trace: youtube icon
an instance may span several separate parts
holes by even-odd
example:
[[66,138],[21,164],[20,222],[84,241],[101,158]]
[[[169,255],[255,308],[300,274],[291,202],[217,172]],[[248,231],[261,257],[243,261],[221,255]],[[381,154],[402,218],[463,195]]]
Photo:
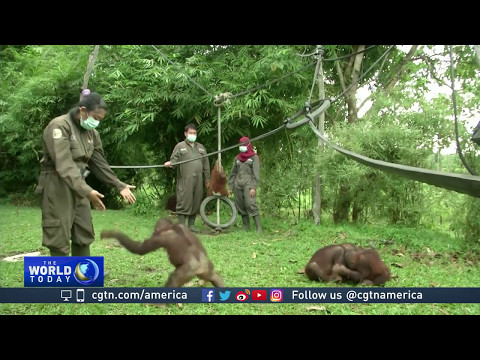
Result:
[[252,293],[252,300],[255,301],[266,301],[267,299],[267,291],[265,290],[253,290]]

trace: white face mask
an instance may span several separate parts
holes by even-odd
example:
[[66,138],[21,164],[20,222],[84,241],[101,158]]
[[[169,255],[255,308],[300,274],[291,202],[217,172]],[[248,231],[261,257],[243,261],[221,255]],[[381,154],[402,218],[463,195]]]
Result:
[[188,134],[187,139],[190,142],[195,142],[197,137],[196,135],[192,134]]
[[88,117],[86,120],[82,120],[81,118],[80,124],[84,129],[88,130],[92,130],[96,128],[99,125],[100,121],[96,120],[92,117]]
[[85,110],[85,114],[87,117],[88,118],[84,120],[80,112],[80,126],[85,129],[88,130],[92,130],[96,128],[100,123],[100,121],[99,121],[94,118],[90,116],[88,116],[88,114]]
[[247,152],[248,148],[247,146],[240,146],[239,149],[239,151],[243,153],[246,152]]

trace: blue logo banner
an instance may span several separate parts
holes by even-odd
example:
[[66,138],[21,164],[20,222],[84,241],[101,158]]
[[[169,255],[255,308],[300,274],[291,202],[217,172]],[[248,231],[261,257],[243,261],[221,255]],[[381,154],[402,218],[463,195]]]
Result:
[[104,287],[104,257],[69,257],[24,257],[24,287]]
[[417,288],[345,287],[331,288],[327,287],[307,288],[202,288],[173,288],[103,287],[99,288],[71,286],[67,288],[49,287],[0,288],[0,303],[149,303],[204,303],[217,304],[234,303],[247,305],[252,303],[263,304],[271,304],[265,306],[276,306],[272,304],[291,303],[425,303],[480,303],[480,287],[466,288]]

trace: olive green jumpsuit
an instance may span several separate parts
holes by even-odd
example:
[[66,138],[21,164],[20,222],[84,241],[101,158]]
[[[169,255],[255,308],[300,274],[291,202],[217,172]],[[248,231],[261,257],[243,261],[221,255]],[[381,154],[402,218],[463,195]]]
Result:
[[245,230],[249,228],[249,217],[253,217],[258,232],[262,232],[258,207],[256,201],[256,194],[252,197],[250,197],[250,189],[257,189],[260,178],[260,161],[258,155],[255,155],[243,162],[236,158],[234,162],[228,182],[229,189],[233,189],[235,197],[235,204],[239,214],[241,214]]
[[[204,183],[210,182],[210,164],[208,158],[205,157],[200,159],[181,164],[177,166],[176,191],[177,200],[176,211],[179,216],[179,222],[184,223],[185,216],[188,216],[188,223],[189,227],[193,227],[196,215],[199,211],[204,194]],[[180,161],[193,159],[207,154],[205,147],[201,144],[195,141],[192,146],[185,141],[182,141],[176,145],[172,153],[170,160],[173,166]]]
[[90,256],[89,246],[94,240],[94,231],[92,222],[90,201],[87,196],[93,189],[85,182],[85,178],[88,174],[88,170],[92,173],[101,181],[122,191],[127,185],[119,180],[110,167],[105,158],[99,134],[96,130],[86,130],[80,127],[80,121],[73,118],[72,113],[68,113],[52,120],[44,130],[43,139],[43,147],[44,155],[41,161],[41,171],[35,193],[43,194],[41,203],[43,238],[42,245],[48,247],[52,256],[68,256],[70,252],[70,238],[72,242],[72,256]]

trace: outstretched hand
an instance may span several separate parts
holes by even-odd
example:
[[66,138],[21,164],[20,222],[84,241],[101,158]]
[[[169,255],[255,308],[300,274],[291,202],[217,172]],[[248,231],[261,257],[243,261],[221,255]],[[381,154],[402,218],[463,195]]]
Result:
[[134,195],[131,191],[131,189],[135,189],[136,187],[131,185],[127,185],[125,188],[120,191],[120,193],[124,200],[131,204],[134,204],[136,201],[136,199]]
[[102,212],[106,210],[106,208],[101,199],[104,198],[104,195],[95,190],[93,190],[88,194],[88,198],[89,200],[96,210],[102,211]]

